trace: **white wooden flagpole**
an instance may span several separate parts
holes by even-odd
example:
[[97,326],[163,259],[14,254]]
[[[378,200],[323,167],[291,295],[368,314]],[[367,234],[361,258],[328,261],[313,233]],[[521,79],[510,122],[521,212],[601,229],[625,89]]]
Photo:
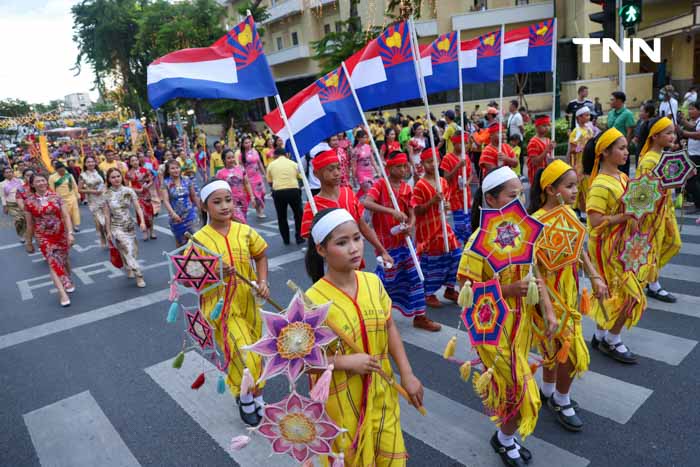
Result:
[[[553,100],[552,107],[551,132],[551,137],[550,142],[555,142],[555,129],[556,107],[556,94],[557,61],[557,21],[556,16],[553,20],[552,52],[552,84],[553,88],[552,95]],[[552,156],[554,156],[554,152],[553,150]]]
[[461,66],[461,62],[459,53],[461,50],[461,30],[457,30],[458,70],[459,94],[459,104],[461,124],[461,157],[465,164],[462,169],[462,176],[463,188],[462,192],[463,198],[463,207],[465,215],[466,215],[468,207],[468,199],[467,190],[469,189],[467,177],[467,165],[466,152],[464,112],[463,99],[463,87]]
[[[504,75],[504,59],[503,61],[505,28],[504,24],[501,25],[500,44],[500,80],[499,103],[499,111],[498,115],[499,119],[498,123],[501,124],[501,113],[503,109],[503,91],[504,85],[503,81]],[[503,131],[501,130],[499,133],[499,142],[498,153],[501,153],[501,148],[503,143],[502,138]]]

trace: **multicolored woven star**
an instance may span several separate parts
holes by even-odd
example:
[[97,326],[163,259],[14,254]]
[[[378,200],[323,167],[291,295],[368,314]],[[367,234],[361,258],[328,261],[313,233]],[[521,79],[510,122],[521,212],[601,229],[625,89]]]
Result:
[[658,204],[662,197],[661,188],[659,179],[650,177],[649,173],[628,181],[625,191],[622,196],[623,207],[626,213],[629,213],[638,220],[644,216],[653,213],[657,211]]
[[203,350],[205,349],[214,347],[213,336],[213,330],[198,308],[194,313],[188,312],[185,313],[187,324],[187,332]]
[[537,244],[537,259],[545,266],[546,270],[555,271],[567,265],[578,261],[585,239],[585,228],[578,219],[571,208],[564,205],[560,205],[538,218],[544,225],[544,230]]
[[651,245],[648,234],[643,234],[637,231],[628,238],[623,249],[618,257],[622,265],[625,272],[633,272],[634,274],[638,274],[641,267],[647,264],[648,262]]
[[683,187],[696,166],[690,159],[686,151],[682,150],[673,152],[663,152],[657,165],[652,171],[653,175],[658,178],[662,189],[670,189]]
[[509,314],[510,310],[502,295],[500,284],[496,278],[486,282],[477,282],[472,285],[474,293],[474,300],[472,306],[463,310],[462,315],[462,320],[466,327],[472,346],[483,345],[498,345],[505,320]]
[[209,284],[218,283],[219,279],[216,274],[218,258],[214,256],[203,256],[198,254],[195,248],[190,248],[186,255],[172,255],[171,257],[175,270],[173,280],[186,286],[195,288],[197,291],[201,291]]

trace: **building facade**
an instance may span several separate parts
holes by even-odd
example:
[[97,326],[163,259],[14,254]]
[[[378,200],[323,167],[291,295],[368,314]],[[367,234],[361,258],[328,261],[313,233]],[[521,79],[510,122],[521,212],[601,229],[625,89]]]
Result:
[[64,97],[64,110],[69,111],[87,111],[91,108],[92,104],[89,93],[72,93]]
[[[573,37],[586,37],[601,26],[589,21],[589,14],[600,11],[601,7],[586,0],[423,0],[416,29],[420,42],[431,42],[438,34],[460,29],[462,41],[496,29],[504,22],[507,30],[556,16],[557,23],[559,103],[562,108],[575,97],[577,89],[582,85],[589,86],[589,98],[598,97],[607,112],[610,93],[619,89],[617,60],[614,56],[609,64],[602,63],[600,46],[593,46],[589,65],[581,63],[579,48],[572,43]],[[314,52],[311,44],[337,28],[350,16],[350,0],[262,0],[271,16],[260,26],[264,29],[264,47],[281,95],[285,99],[307,86],[320,74],[319,66],[312,56]],[[661,37],[662,59],[667,58],[669,63],[661,66],[642,57],[641,63],[627,65],[626,91],[629,107],[637,107],[655,95],[659,84],[673,83],[681,94],[691,85],[700,66],[700,47],[696,47],[695,37],[700,26],[700,0],[644,0],[641,23],[635,36],[649,40],[655,37]],[[552,73],[531,73],[526,76],[509,76],[504,79],[504,102],[517,97],[532,111],[545,111],[552,107]],[[389,0],[361,0],[356,8],[364,30],[372,26],[386,26],[392,20],[384,15]],[[465,109],[469,110],[478,104],[483,109],[488,101],[499,96],[499,83],[464,86]],[[457,90],[429,97],[436,111],[453,108],[458,99]],[[234,0],[228,3],[230,24],[242,19],[236,11],[242,2]],[[667,70],[659,81],[659,71]]]

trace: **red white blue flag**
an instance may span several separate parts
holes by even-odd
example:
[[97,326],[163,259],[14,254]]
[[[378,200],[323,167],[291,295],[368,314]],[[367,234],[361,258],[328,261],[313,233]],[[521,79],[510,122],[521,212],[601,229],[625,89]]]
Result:
[[540,72],[552,72],[552,61],[554,34],[554,20],[550,19],[528,26],[506,32],[504,40],[503,51],[504,75],[509,75],[517,73]]
[[420,62],[426,86],[427,95],[440,92],[459,88],[458,71],[459,44],[457,42],[457,32],[452,32],[441,35],[431,43],[421,46],[421,57]]
[[168,101],[175,98],[215,99],[215,98],[249,100],[277,94],[276,86],[269,67],[252,17],[248,16],[244,21],[233,28],[210,47],[179,50],[161,57],[150,64],[147,70],[148,98],[153,108],[158,108]]
[[481,83],[486,82],[499,81],[500,77],[500,56],[501,52],[500,43],[500,30],[496,30],[482,35],[474,39],[462,41],[460,45],[459,60],[463,83]]

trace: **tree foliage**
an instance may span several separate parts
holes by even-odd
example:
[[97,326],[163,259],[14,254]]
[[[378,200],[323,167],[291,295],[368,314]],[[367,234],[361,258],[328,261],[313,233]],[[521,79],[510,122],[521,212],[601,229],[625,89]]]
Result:
[[30,113],[31,109],[30,104],[24,100],[16,99],[4,99],[0,101],[0,116],[5,117],[18,117],[23,116]]

